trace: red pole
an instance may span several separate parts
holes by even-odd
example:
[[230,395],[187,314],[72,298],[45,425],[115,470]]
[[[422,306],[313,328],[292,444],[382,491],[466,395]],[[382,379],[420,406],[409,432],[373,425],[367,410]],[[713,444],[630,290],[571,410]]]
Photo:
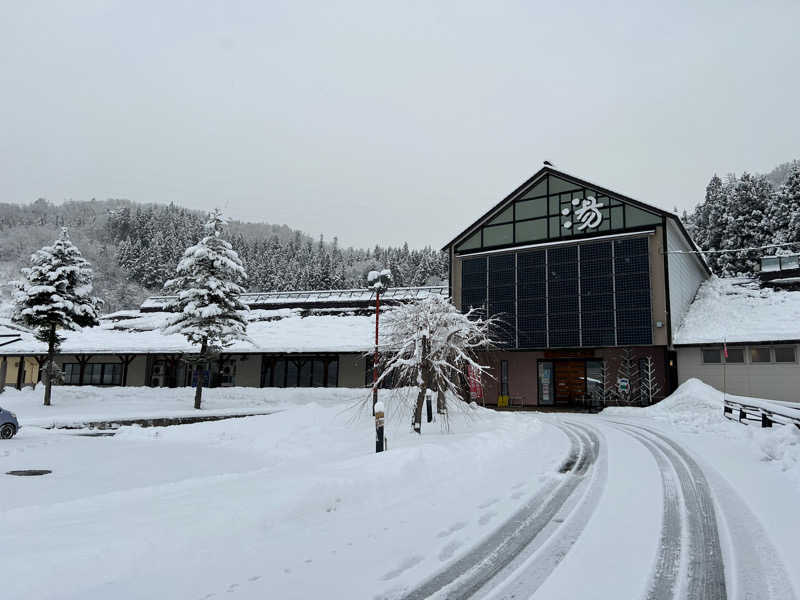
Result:
[[380,289],[376,289],[376,312],[375,335],[375,350],[373,360],[373,417],[375,414],[375,405],[377,402],[378,395],[377,386],[378,372],[379,350],[379,340],[378,333],[379,331]]

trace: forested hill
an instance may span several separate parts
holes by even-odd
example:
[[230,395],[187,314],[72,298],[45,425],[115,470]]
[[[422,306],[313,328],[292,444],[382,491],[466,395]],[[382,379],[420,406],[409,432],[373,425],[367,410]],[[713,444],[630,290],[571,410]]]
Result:
[[706,257],[711,268],[719,275],[752,275],[760,270],[761,255],[800,253],[800,159],[779,166],[766,175],[745,172],[739,175],[730,174],[722,178],[715,174],[711,179],[706,189],[705,199],[689,214],[685,214],[683,218],[692,236],[702,250],[707,251]]
[[[142,204],[126,200],[76,201],[54,204],[41,198],[30,205],[0,204],[0,284],[20,277],[20,268],[28,265],[31,253],[53,242],[62,226],[69,227],[70,236],[95,269],[95,292],[105,301],[104,312],[137,307],[146,296],[159,293],[164,282],[173,275],[177,263],[185,248],[199,240],[206,214],[172,205]],[[231,221],[226,236],[241,256],[250,278],[248,287],[249,291],[277,291],[307,289],[341,289],[364,286],[366,273],[377,267],[391,267],[397,286],[435,284],[445,281],[447,276],[447,257],[434,248],[409,249],[407,245],[400,247],[376,247],[372,249],[340,248],[335,237],[328,241],[313,238],[287,226]],[[7,301],[10,288],[4,285],[2,300]]]

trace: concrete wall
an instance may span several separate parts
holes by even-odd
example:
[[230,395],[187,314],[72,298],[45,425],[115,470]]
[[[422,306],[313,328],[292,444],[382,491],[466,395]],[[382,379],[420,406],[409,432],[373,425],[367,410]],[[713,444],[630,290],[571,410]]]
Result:
[[364,387],[365,380],[366,358],[361,354],[339,354],[338,387],[360,388]]
[[792,402],[800,402],[800,363],[759,363],[727,364],[704,364],[702,360],[702,349],[698,347],[677,347],[678,380],[681,384],[691,378],[696,378],[722,391],[724,381],[726,392],[737,395]]
[[[676,253],[667,255],[669,274],[671,322],[672,336],[676,333],[699,287],[709,276],[707,272],[703,267],[702,261],[697,254],[684,254]],[[694,250],[674,223],[668,218],[667,223],[667,251],[672,252],[690,252]]]

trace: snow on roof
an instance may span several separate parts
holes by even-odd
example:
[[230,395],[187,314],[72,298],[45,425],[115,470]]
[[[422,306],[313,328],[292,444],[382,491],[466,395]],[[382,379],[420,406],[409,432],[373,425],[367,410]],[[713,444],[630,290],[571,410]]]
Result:
[[[328,311],[318,314],[313,312],[289,309],[257,310],[249,312],[247,333],[254,343],[238,341],[224,351],[232,353],[297,353],[310,352],[319,353],[364,352],[374,345],[374,316],[346,311]],[[190,344],[179,334],[163,335],[160,330],[169,313],[155,312],[132,314],[128,310],[103,317],[100,325],[77,332],[61,332],[65,339],[60,348],[60,354],[87,353],[92,354],[183,353],[197,352],[197,347]],[[46,345],[38,341],[29,333],[22,333],[22,340],[6,347],[0,347],[0,355],[31,354],[46,354]]]
[[701,285],[675,336],[674,344],[681,345],[712,343],[721,343],[725,340],[730,343],[800,340],[800,292],[762,288],[753,279],[739,278],[723,278],[713,277]]
[[[247,293],[241,295],[241,301],[251,307],[266,307],[281,306],[294,307],[312,304],[317,305],[325,305],[340,304],[354,307],[375,303],[375,289],[364,288],[343,290],[316,290],[273,292]],[[448,295],[448,286],[421,286],[419,287],[391,287],[381,292],[381,300],[386,301],[408,301],[420,299],[430,294],[444,296]],[[165,307],[174,296],[154,296],[146,299],[141,306],[141,310],[157,310]]]

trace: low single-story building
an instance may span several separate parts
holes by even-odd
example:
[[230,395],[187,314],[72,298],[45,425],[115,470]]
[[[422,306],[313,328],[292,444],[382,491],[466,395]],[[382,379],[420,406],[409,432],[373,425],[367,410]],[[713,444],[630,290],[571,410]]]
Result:
[[795,402],[800,402],[800,292],[761,286],[752,279],[713,278],[703,284],[684,318],[675,338],[679,383],[695,377],[716,388],[737,395]]
[[[247,294],[242,298],[251,308],[247,330],[250,341],[238,341],[224,351],[205,373],[206,386],[287,387],[362,387],[371,381],[371,361],[367,355],[374,346],[375,318],[375,296],[371,290],[344,290]],[[162,310],[168,299],[163,296],[147,299],[140,310],[122,311],[103,316],[100,325],[77,332],[61,332],[65,338],[55,360],[63,371],[65,385],[180,387],[196,384],[195,371],[184,359],[196,354],[198,349],[179,334],[165,335],[160,332],[169,314]],[[5,384],[18,387],[35,384],[39,378],[39,368],[46,359],[47,347],[30,333],[7,322],[0,326],[19,339],[0,347],[0,373],[5,369]],[[381,295],[381,304],[388,307],[432,294],[446,296],[448,289],[442,285],[413,288],[393,288]]]

